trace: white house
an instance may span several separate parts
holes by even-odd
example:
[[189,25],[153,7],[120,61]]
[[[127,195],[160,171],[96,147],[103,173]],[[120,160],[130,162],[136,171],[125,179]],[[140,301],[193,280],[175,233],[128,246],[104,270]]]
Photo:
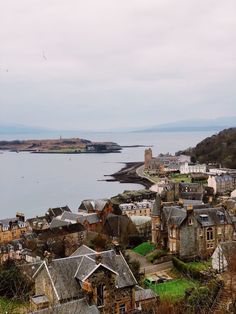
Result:
[[212,268],[220,272],[222,272],[226,270],[230,262],[236,254],[236,241],[230,241],[228,242],[221,242],[216,248],[212,256]]
[[181,162],[179,169],[181,174],[198,173],[205,173],[206,171],[206,164],[192,164],[187,162],[183,162],[182,164]]

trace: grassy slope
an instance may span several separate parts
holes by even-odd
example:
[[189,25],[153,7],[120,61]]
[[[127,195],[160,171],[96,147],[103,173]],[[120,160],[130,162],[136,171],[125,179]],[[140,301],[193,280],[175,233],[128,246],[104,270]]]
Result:
[[145,242],[141,244],[134,248],[133,251],[143,256],[147,255],[149,253],[155,249],[155,246],[154,245],[147,242]]

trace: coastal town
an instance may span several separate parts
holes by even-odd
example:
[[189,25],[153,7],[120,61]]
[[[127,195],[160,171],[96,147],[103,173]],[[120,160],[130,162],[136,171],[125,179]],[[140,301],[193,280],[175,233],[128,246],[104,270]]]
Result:
[[44,216],[26,217],[23,212],[16,212],[15,217],[0,217],[0,313],[29,313],[33,314],[62,313],[101,313],[105,314],[144,313],[236,313],[236,170],[213,161],[201,163],[192,156],[179,152],[174,155],[161,153],[157,156],[153,156],[152,148],[145,148],[143,154],[143,161],[138,163],[127,163],[125,168],[113,175],[113,181],[140,183],[145,187],[139,190],[127,190],[110,198],[78,200],[77,211],[72,211],[65,203],[58,207],[45,209]]

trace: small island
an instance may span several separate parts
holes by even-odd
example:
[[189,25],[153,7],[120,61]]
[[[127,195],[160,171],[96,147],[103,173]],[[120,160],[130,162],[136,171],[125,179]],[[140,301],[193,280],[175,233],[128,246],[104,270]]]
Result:
[[92,153],[117,153],[121,152],[122,147],[116,143],[112,142],[93,142],[89,140],[77,138],[71,138],[65,139],[59,138],[61,139],[53,139],[31,140],[26,140],[0,141],[0,150],[4,151],[21,152],[41,153],[60,154],[69,154]]

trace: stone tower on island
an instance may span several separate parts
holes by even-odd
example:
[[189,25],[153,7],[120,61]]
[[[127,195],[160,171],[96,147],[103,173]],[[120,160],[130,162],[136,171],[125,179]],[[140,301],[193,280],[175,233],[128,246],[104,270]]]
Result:
[[151,213],[152,231],[152,243],[156,244],[159,243],[160,243],[161,239],[161,203],[161,199],[159,194],[157,194],[156,199],[154,204],[153,209]]

